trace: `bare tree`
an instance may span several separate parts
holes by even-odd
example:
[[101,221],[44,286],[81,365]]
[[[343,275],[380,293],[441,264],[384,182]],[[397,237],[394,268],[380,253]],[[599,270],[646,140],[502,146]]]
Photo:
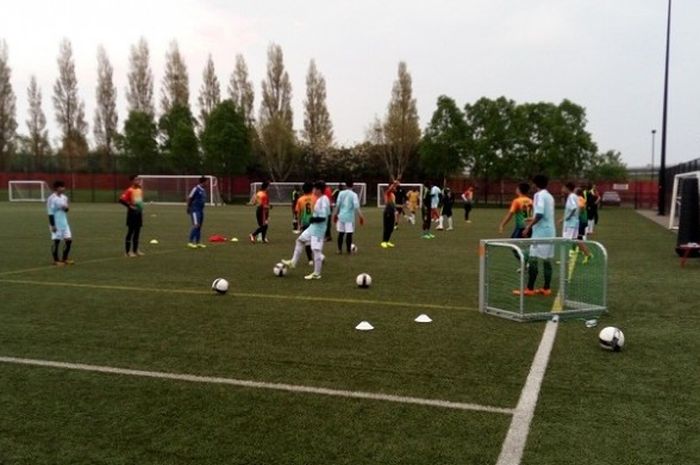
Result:
[[88,148],[86,139],[87,125],[85,121],[84,104],[80,99],[78,93],[78,86],[71,44],[67,39],[63,39],[60,46],[59,56],[57,60],[59,72],[59,76],[55,83],[53,101],[56,114],[56,119],[62,131],[62,143],[61,154],[68,158],[68,168],[76,168],[76,157],[87,155]]
[[309,148],[312,156],[317,160],[322,158],[327,155],[328,149],[333,145],[333,129],[326,103],[326,87],[325,78],[318,71],[314,60],[311,60],[308,70],[306,80],[306,99],[304,103],[305,112],[304,117],[304,128],[302,135]]
[[155,114],[153,98],[154,91],[153,87],[153,76],[149,62],[150,58],[148,44],[144,38],[141,38],[137,44],[131,46],[130,61],[130,67],[128,75],[128,81],[129,85],[126,94],[129,105],[129,112],[136,111],[148,114],[153,117]]
[[49,142],[46,117],[42,108],[42,94],[37,82],[36,78],[33,74],[30,79],[30,83],[27,89],[28,105],[28,118],[26,121],[28,131],[28,135],[26,139],[27,151],[35,157],[37,167],[42,168],[43,166],[44,157],[50,155],[51,148]]
[[249,127],[253,126],[255,120],[254,115],[254,91],[252,82],[249,80],[248,69],[244,58],[240,53],[236,57],[234,72],[231,77],[228,90],[231,98],[237,108],[243,115]]
[[165,74],[163,78],[161,93],[161,105],[163,113],[168,113],[171,108],[176,105],[189,106],[189,81],[187,68],[176,41],[171,41],[170,48],[166,55]]
[[285,69],[282,50],[279,45],[273,44],[268,48],[268,59],[266,79],[262,81],[262,99],[260,113],[259,130],[263,156],[265,164],[273,180],[278,181],[284,181],[289,176],[296,162],[295,140],[293,129],[293,115],[291,107],[291,85],[288,73]]
[[210,54],[205,68],[203,72],[203,81],[198,99],[200,110],[200,123],[204,124],[204,123],[215,106],[219,104],[221,99],[220,92],[220,84],[216,75],[214,63]]
[[95,111],[94,124],[93,130],[96,144],[101,151],[109,157],[113,155],[115,140],[117,133],[118,115],[116,107],[116,88],[113,82],[113,68],[103,46],[98,47],[98,79],[96,91],[96,98],[97,106]]
[[13,153],[15,144],[17,124],[16,119],[16,98],[11,83],[11,69],[9,66],[9,59],[8,48],[6,43],[3,39],[0,43],[0,169],[4,169],[8,166],[9,158]]

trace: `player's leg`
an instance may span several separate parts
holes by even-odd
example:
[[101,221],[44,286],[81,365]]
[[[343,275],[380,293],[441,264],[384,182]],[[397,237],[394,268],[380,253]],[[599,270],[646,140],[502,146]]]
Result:
[[344,241],[346,232],[345,231],[345,223],[339,220],[336,224],[337,234],[338,232],[337,244],[338,254],[342,254],[342,248]]
[[447,214],[448,224],[447,230],[450,231],[454,229],[453,226],[453,216],[451,211]]
[[295,246],[291,260],[281,260],[283,264],[292,268],[295,268],[298,262],[305,247],[309,246],[310,238],[309,230],[305,229],[297,238],[295,241]]
[[544,276],[544,288],[545,295],[549,290],[551,293],[551,285],[553,273],[553,268],[551,259],[543,260]]
[[58,231],[51,233],[52,244],[51,247],[51,252],[53,259],[55,265],[60,266],[61,262],[59,258],[59,248],[61,240],[58,235]]
[[73,264],[73,261],[69,260],[69,255],[71,250],[72,242],[72,236],[69,225],[63,231],[63,239],[64,245],[62,255],[62,259],[63,263],[68,264]]
[[188,241],[188,246],[192,248],[196,247],[197,237],[197,227],[198,223],[197,214],[194,210],[190,214],[191,228]]
[[381,245],[383,248],[392,247],[390,240],[394,229],[394,218],[395,216],[393,208],[385,207],[383,215],[383,232],[382,241]]
[[258,226],[249,236],[251,243],[256,243],[256,237],[262,232],[262,228],[264,224],[263,212],[263,208],[259,205],[256,209],[256,221]]
[[346,233],[346,249],[348,254],[350,254],[352,251],[353,237],[353,232],[348,232],[350,233]]
[[322,252],[323,246],[325,239],[324,237],[319,237],[311,236],[310,242],[313,253],[314,268],[314,272],[304,277],[308,280],[321,279],[321,274],[324,257]]
[[139,249],[140,232],[142,227],[139,223],[134,229],[133,235],[132,238],[132,248],[133,252],[137,255],[143,255],[143,254]]
[[130,255],[131,253],[132,240],[134,233],[135,228],[132,224],[128,224],[127,227],[128,228],[127,233],[125,237],[125,251],[126,255]]
[[527,291],[534,292],[536,281],[539,273],[538,264],[538,258],[531,256],[528,262],[528,274]]

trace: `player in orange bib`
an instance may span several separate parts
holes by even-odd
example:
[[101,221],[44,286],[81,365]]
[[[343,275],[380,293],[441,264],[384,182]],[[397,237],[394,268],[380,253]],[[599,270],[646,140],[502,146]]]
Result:
[[265,181],[262,184],[260,189],[251,200],[252,204],[257,206],[256,211],[256,217],[258,228],[250,234],[249,238],[252,244],[256,243],[256,238],[260,233],[263,243],[268,243],[267,235],[268,227],[270,205],[267,190],[268,190],[269,182]]

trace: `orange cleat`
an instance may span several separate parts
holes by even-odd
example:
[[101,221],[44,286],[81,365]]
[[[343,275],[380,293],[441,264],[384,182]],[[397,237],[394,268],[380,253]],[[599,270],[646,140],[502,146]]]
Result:
[[[523,293],[524,296],[528,297],[537,295],[537,291],[529,289],[526,288]],[[515,289],[512,293],[516,296],[520,296],[520,291],[519,289]]]
[[551,289],[546,289],[542,288],[535,291],[538,294],[546,297],[551,296],[552,292]]

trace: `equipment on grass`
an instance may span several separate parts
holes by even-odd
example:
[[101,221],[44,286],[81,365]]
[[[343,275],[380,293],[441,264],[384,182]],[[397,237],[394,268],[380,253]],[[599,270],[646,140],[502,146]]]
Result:
[[[684,194],[684,184],[690,180],[695,180],[697,184],[694,185],[700,190],[700,171],[695,171],[691,172],[683,173],[674,176],[672,196],[670,208],[669,223],[668,229],[677,230],[679,226]],[[697,203],[694,208],[698,208]]]
[[214,291],[219,294],[224,294],[228,291],[229,287],[229,283],[226,279],[220,278],[218,278],[213,281],[212,286],[211,286]]
[[276,264],[273,268],[273,272],[275,276],[280,277],[284,277],[287,273],[288,269],[282,262]]
[[[291,206],[292,197],[292,193],[295,187],[298,187],[300,193],[303,182],[270,182],[267,190],[270,204],[273,205],[287,205]],[[367,187],[366,183],[359,183],[355,182],[352,189],[358,194],[359,200],[361,205],[366,205],[367,199]],[[261,189],[262,182],[254,182],[250,184],[250,199]],[[326,185],[332,189],[336,189],[339,184],[345,184],[342,182],[328,182],[327,180]]]
[[[407,194],[409,190],[416,188],[419,190],[419,207],[422,207],[423,201],[424,191],[425,187],[420,183],[401,183],[400,185]],[[385,193],[388,188],[390,184],[386,183],[377,183],[377,207],[382,208],[385,206]]]
[[358,248],[354,242],[351,246],[351,253],[356,254],[358,252]]
[[156,239],[151,239],[149,243],[153,245],[155,245],[159,244],[159,241]]
[[623,347],[625,342],[625,338],[623,332],[619,329],[615,327],[610,326],[602,329],[600,332],[598,337],[601,348],[612,351],[616,352],[620,351]]
[[369,331],[374,329],[374,327],[367,321],[361,321],[355,328],[356,330],[363,331]]
[[356,278],[356,283],[358,287],[363,288],[368,288],[370,287],[372,283],[372,279],[370,275],[366,273],[360,273]]
[[433,320],[426,314],[422,314],[417,317],[416,317],[414,321],[418,323],[431,323]]
[[[197,175],[138,175],[142,182],[144,202],[155,204],[186,204],[189,193],[199,182],[201,176]],[[207,190],[207,205],[214,206],[219,206],[223,204],[216,176],[204,176],[208,180],[206,188]]]
[[[482,312],[518,321],[551,320],[555,314],[562,319],[573,317],[582,318],[594,318],[607,311],[607,252],[603,245],[594,241],[581,241],[558,238],[545,239],[501,239],[480,241],[480,251],[479,308]],[[551,289],[544,289],[545,276],[551,272]],[[537,275],[532,291],[527,287],[530,277]],[[551,257],[547,261],[537,257]],[[586,249],[591,257],[585,254]]]
[[50,194],[51,190],[45,181],[27,180],[14,180],[12,181],[8,181],[8,196],[10,202],[45,202]]

